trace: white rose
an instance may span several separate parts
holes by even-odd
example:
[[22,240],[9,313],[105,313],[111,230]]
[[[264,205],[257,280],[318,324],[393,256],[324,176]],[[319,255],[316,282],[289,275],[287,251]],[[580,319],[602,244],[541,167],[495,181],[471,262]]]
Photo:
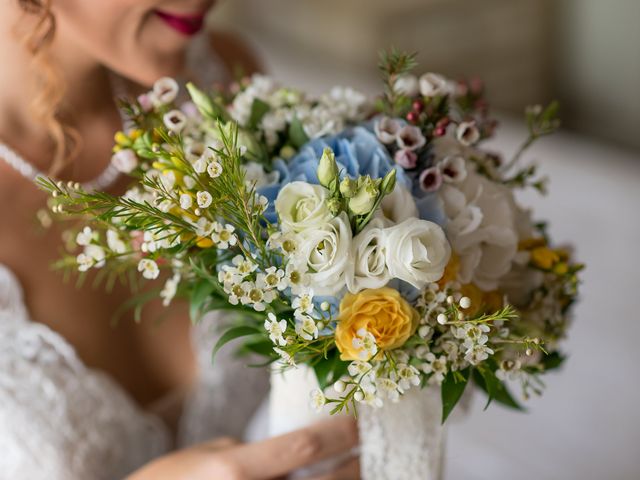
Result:
[[458,184],[444,184],[439,192],[447,222],[446,229],[454,250],[460,259],[459,280],[463,283],[473,283],[483,290],[487,291],[496,289],[501,279],[510,271],[517,252],[518,240],[513,195],[509,189],[493,182],[473,171],[469,170],[464,181]]
[[112,156],[111,161],[112,165],[120,172],[125,173],[129,173],[133,171],[138,164],[138,160],[136,155],[134,151],[130,149],[122,149],[117,152]]
[[450,257],[451,249],[443,230],[435,223],[416,218],[410,218],[399,224],[386,229],[387,241],[386,262],[392,276],[408,283],[419,289],[424,288],[428,283],[438,281],[442,276]]
[[409,218],[416,218],[419,216],[417,207],[414,199],[410,191],[402,185],[397,182],[392,192],[383,198],[380,208],[383,215],[394,224],[398,224]]
[[352,241],[352,261],[346,277],[346,283],[348,290],[352,293],[356,293],[366,288],[373,289],[385,286],[392,278],[386,263],[387,237],[384,227],[386,222],[380,218],[374,218]]
[[275,209],[279,217],[282,230],[300,232],[312,228],[320,228],[326,225],[333,217],[327,206],[328,190],[320,185],[315,185],[300,181],[296,181],[288,184],[281,189],[275,201]]
[[316,295],[333,295],[340,291],[345,284],[345,273],[352,260],[350,252],[352,236],[350,223],[346,214],[343,212],[323,227],[306,230],[300,234],[300,257],[307,265],[309,269],[309,278]]

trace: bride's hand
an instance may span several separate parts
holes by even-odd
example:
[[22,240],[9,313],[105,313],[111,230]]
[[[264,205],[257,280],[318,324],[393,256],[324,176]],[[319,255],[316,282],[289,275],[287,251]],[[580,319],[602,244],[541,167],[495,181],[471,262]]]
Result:
[[[352,417],[336,417],[287,434],[250,444],[241,444],[229,439],[220,439],[175,452],[159,458],[146,465],[131,475],[127,480],[265,480],[281,477],[327,458],[333,457],[350,451],[358,442],[357,427]],[[360,478],[358,459],[355,457],[331,473],[322,475],[308,480],[329,480],[333,479],[356,480]]]

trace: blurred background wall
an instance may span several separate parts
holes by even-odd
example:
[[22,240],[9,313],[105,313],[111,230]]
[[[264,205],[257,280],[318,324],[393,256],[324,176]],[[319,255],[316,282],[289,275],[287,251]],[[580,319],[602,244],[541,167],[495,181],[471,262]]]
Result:
[[477,76],[485,80],[492,105],[500,111],[520,113],[527,104],[545,102],[553,98],[561,100],[563,122],[568,128],[631,148],[640,149],[640,39],[640,0],[272,0],[222,0],[211,21],[218,28],[240,32],[261,55],[269,72],[291,84],[314,90],[322,90],[335,82],[361,85],[364,90],[377,91],[378,86],[375,68],[378,51],[392,45],[408,51],[418,51],[421,70],[440,72],[455,78]]

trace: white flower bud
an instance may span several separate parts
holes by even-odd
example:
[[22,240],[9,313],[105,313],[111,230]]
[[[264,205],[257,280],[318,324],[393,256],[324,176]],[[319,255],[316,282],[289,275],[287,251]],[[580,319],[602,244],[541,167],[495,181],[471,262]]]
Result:
[[345,391],[346,387],[345,383],[341,380],[339,380],[335,382],[333,386],[334,390],[338,393],[342,393]]
[[317,169],[317,173],[320,184],[328,188],[331,184],[338,176],[338,168],[333,151],[328,147],[324,149]]
[[193,200],[191,196],[187,194],[181,194],[180,197],[180,205],[182,209],[186,210],[190,209],[193,203]]
[[448,320],[446,315],[441,313],[437,317],[437,322],[442,325],[444,325],[446,324]]
[[465,296],[461,298],[459,303],[460,307],[464,309],[468,309],[471,305],[471,300],[470,298]]
[[358,402],[360,402],[364,399],[364,395],[362,391],[357,391],[354,395],[354,400]]

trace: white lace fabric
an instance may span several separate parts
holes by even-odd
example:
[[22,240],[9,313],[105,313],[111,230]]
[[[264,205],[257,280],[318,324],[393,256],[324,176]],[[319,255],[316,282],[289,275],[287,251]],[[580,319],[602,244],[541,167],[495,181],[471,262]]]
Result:
[[[70,345],[58,334],[46,326],[30,321],[23,303],[21,290],[14,276],[0,264],[0,478],[64,480],[119,479],[154,458],[168,451],[172,444],[168,428],[159,418],[141,410],[124,390],[105,374],[85,367]],[[216,359],[215,367],[211,366],[210,354],[219,317],[208,316],[193,332],[201,373],[199,384],[186,403],[179,427],[178,447],[225,435],[240,437],[250,417],[266,393],[268,386],[266,371],[245,367],[246,359],[236,359],[229,353],[222,352]]]

